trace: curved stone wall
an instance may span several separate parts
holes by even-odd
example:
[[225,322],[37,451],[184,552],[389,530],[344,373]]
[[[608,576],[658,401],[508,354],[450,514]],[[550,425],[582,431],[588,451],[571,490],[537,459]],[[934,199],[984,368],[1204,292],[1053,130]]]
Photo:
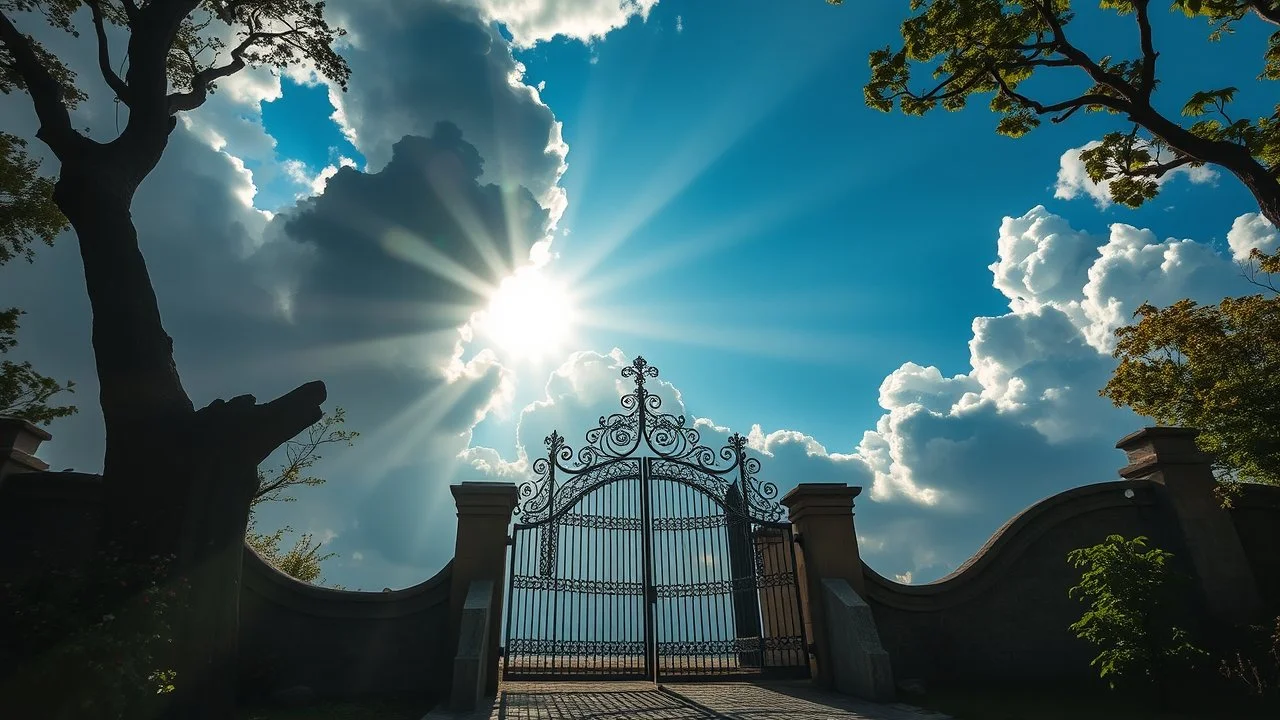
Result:
[[247,696],[260,696],[303,685],[320,696],[349,698],[367,695],[420,695],[426,693],[444,696],[453,654],[447,643],[452,562],[425,582],[405,589],[385,592],[355,592],[325,588],[298,581],[266,563],[250,548],[246,548],[240,606],[242,686]]
[[[448,628],[452,562],[431,578],[415,586],[392,592],[349,592],[309,585],[277,571],[246,546],[241,587],[240,660],[243,692],[248,696],[269,695],[275,691],[305,686],[318,696],[340,698],[392,694],[445,696],[453,665]],[[72,565],[91,554],[102,519],[102,485],[100,476],[78,473],[31,473],[5,477],[0,494],[0,582],[51,564]],[[9,660],[0,636],[0,675]]]
[[928,584],[904,585],[885,578],[864,564],[867,599],[876,619],[882,643],[892,659],[895,677],[943,680],[983,677],[1002,681],[1086,677],[1096,672],[1088,665],[1094,651],[1067,629],[1082,614],[1085,605],[1068,597],[1068,589],[1079,581],[1079,572],[1065,561],[1069,550],[1099,543],[1109,534],[1146,535],[1152,544],[1181,555],[1180,537],[1162,504],[1163,487],[1145,480],[1108,482],[1075,488],[1043,500],[1011,519],[967,562],[950,575]]

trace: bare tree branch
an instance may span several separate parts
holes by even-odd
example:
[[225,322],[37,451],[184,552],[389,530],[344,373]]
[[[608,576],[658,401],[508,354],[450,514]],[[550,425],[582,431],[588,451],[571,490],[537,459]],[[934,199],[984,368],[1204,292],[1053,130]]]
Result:
[[122,4],[124,8],[127,17],[131,23],[137,18],[139,10],[135,0],[122,0]]
[[244,53],[256,43],[276,39],[287,39],[300,31],[294,29],[273,33],[256,32],[251,33],[231,51],[232,61],[222,66],[210,67],[196,73],[192,79],[190,92],[172,93],[168,96],[168,108],[170,114],[182,111],[189,111],[200,107],[207,99],[209,86],[219,79],[235,74],[246,67]]
[[4,12],[0,10],[0,40],[10,52],[14,68],[22,78],[31,97],[41,126],[36,136],[48,145],[59,159],[65,159],[81,136],[73,129],[67,106],[62,97],[64,89],[39,59],[29,37],[18,30]]
[[86,4],[90,7],[98,45],[98,61],[100,72],[110,88],[116,93],[117,98],[127,106],[131,105],[129,87],[114,70],[111,63],[109,43],[106,34],[100,0],[86,0]]

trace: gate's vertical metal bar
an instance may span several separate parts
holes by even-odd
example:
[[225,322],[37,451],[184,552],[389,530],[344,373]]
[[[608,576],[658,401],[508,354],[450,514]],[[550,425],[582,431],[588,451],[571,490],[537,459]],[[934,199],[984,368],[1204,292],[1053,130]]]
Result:
[[[678,530],[681,543],[680,557],[687,562],[677,562],[676,583],[682,588],[687,588],[692,581],[692,568],[688,567],[687,561],[690,550],[697,546],[690,541],[690,529]],[[679,640],[692,641],[691,632],[692,628],[689,621],[693,614],[696,600],[689,598],[686,592],[680,591],[670,602],[680,602],[680,614],[683,620],[678,636]],[[687,673],[691,659],[688,654],[682,653],[682,657],[673,660],[673,664],[681,665],[681,670]],[[673,513],[673,517],[692,517],[680,502],[679,512]],[[682,488],[676,483],[668,479],[664,483],[678,492]],[[687,499],[687,494],[681,492],[678,496],[683,500]],[[672,527],[679,527],[678,522],[672,521]]]
[[[617,620],[618,610],[618,594],[610,595],[606,605],[608,611],[606,622],[608,626],[606,636],[608,640],[613,641],[618,638],[618,624]],[[612,563],[614,568],[613,576],[617,578],[617,569],[620,564],[617,560],[618,556],[618,538],[624,531],[620,529],[617,533],[610,533],[608,543],[608,552],[603,554],[601,558],[608,558],[605,567],[607,572],[608,563]],[[622,483],[616,482],[610,486],[610,504],[613,514],[617,517],[624,517],[619,499],[619,488]],[[609,659],[607,666],[611,669],[617,669],[616,656],[608,655]],[[623,582],[627,581],[624,576]]]
[[[645,649],[645,673],[647,678],[658,682],[655,634],[656,593],[653,583],[653,573],[652,538],[653,530],[649,475],[651,458],[645,457],[640,464],[640,483],[642,522],[642,543],[643,583],[644,593],[643,606]],[[644,428],[642,411],[640,427],[642,433]]]
[[[713,581],[719,583],[723,580],[731,579],[731,572],[727,575],[728,564],[725,560],[728,552],[721,542],[723,533],[719,532],[720,524],[716,524],[703,533],[706,544],[710,549],[715,562],[716,571],[713,575]],[[724,618],[725,614],[724,595],[716,591],[708,601],[709,610],[713,621],[710,626],[713,647],[727,637]],[[713,653],[709,660],[709,673],[718,675],[726,670],[719,653]],[[715,508],[714,510],[723,514],[723,508]]]

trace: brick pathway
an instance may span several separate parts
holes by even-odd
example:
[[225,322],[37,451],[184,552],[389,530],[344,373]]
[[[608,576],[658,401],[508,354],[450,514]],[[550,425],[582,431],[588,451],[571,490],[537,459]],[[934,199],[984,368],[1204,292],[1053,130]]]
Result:
[[747,720],[949,720],[947,716],[899,704],[878,704],[812,689],[805,684],[701,683],[664,684],[613,682],[547,682],[543,683],[504,683],[492,706],[467,714],[453,714],[437,710],[429,714],[425,720],[695,720],[714,719]]

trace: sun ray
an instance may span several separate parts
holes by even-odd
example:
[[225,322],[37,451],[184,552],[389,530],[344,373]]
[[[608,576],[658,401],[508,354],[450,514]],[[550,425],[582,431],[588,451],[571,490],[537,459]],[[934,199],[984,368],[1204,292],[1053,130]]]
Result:
[[421,238],[402,228],[393,228],[384,233],[381,243],[386,253],[410,263],[460,287],[470,290],[481,296],[487,296],[494,290],[494,286]]
[[751,233],[774,227],[786,220],[820,204],[834,199],[847,190],[851,182],[845,173],[828,181],[824,178],[815,179],[803,187],[772,198],[766,203],[754,205],[750,210],[711,224],[710,230],[688,232],[688,240],[675,240],[640,260],[628,262],[625,266],[603,268],[574,263],[563,271],[582,298],[597,298],[681,264],[727,250],[748,239]]
[[[500,252],[495,238],[480,218],[472,204],[452,187],[442,183],[434,186],[443,206],[462,232],[463,236],[476,250],[481,259],[494,277],[501,277],[511,271],[514,265],[508,265]],[[508,218],[506,224],[508,233],[512,224]]]
[[580,259],[587,272],[601,264],[639,228],[685,190],[713,164],[745,137],[769,114],[784,104],[788,97],[813,75],[836,46],[815,50],[794,73],[789,73],[774,87],[761,88],[754,77],[721,96],[718,106],[699,114],[702,123],[685,138],[678,148],[666,154],[669,159],[667,163],[649,175],[649,181],[636,195],[630,206],[617,213],[613,224],[593,240]]
[[679,308],[673,308],[666,314],[656,307],[632,308],[615,306],[595,310],[578,321],[585,327],[608,329],[612,334],[736,352],[748,355],[817,364],[846,362],[849,358],[866,356],[870,349],[870,339],[846,335],[832,337],[824,333],[778,328],[700,324],[686,319],[687,313]]

